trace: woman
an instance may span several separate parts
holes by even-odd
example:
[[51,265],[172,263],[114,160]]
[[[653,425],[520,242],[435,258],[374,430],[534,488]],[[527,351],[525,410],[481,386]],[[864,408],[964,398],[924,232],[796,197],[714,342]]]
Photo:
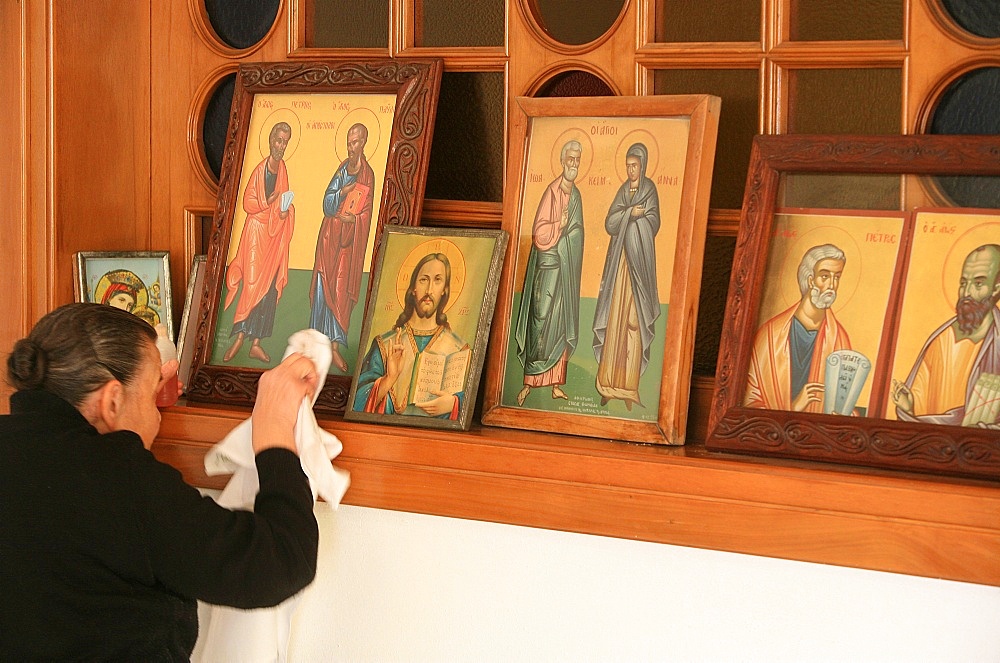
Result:
[[300,402],[316,388],[317,374],[312,361],[296,353],[261,377],[253,415],[253,443],[261,485],[254,512],[228,511],[186,484],[176,470],[157,461],[149,451],[161,421],[154,400],[163,377],[153,327],[120,309],[97,304],[69,304],[44,316],[25,339],[18,341],[8,359],[8,378],[17,391],[11,398],[11,415],[0,416],[0,637],[0,653],[11,660],[188,660],[197,638],[196,599],[243,608],[273,606],[304,588],[315,575],[318,538],[311,491],[295,452],[293,428]]
[[[139,301],[139,290],[146,290],[145,285],[137,275],[128,270],[121,269],[108,272],[102,277],[101,282],[107,280],[108,284],[101,298],[101,303],[109,305],[132,313]],[[99,282],[98,289],[101,287]]]
[[658,194],[655,184],[646,174],[648,151],[643,143],[635,143],[629,147],[626,156],[626,180],[620,187],[607,213],[605,227],[610,237],[595,310],[593,347],[598,364],[596,383],[602,406],[615,399],[622,400],[630,412],[634,403],[642,405],[639,390],[640,377],[647,368],[657,319],[660,313],[656,276],[655,238],[660,226]]

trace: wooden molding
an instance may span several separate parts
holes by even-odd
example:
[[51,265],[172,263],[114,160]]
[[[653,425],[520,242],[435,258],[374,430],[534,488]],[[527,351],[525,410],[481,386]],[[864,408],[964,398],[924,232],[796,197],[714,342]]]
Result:
[[[986,482],[795,461],[787,461],[708,452],[700,442],[671,447],[477,426],[467,433],[320,420],[323,427],[339,437],[345,449],[335,464],[351,472],[352,484],[345,497],[345,504],[537,527],[947,579],[1000,586],[1000,486]],[[160,434],[152,450],[160,459],[178,468],[188,482],[201,487],[222,488],[229,477],[207,477],[202,464],[205,452],[248,415],[249,411],[179,406],[164,410]],[[693,382],[691,437],[703,430],[712,381],[702,378]]]

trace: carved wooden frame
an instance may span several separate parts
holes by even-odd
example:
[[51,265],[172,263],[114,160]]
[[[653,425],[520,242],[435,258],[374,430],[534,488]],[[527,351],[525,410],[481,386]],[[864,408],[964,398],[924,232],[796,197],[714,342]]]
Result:
[[[188,396],[188,401],[244,406],[254,403],[257,382],[263,370],[209,364],[223,287],[227,251],[230,244],[236,210],[240,204],[237,199],[255,94],[298,94],[321,93],[352,94],[394,94],[396,98],[385,173],[375,240],[376,250],[381,229],[387,225],[418,225],[421,212],[443,64],[442,59],[386,59],[310,62],[252,63],[240,64],[237,78],[223,158],[222,172],[207,256],[206,286],[201,295]],[[350,376],[330,374],[315,404],[317,412],[343,413],[351,383]]]
[[781,177],[784,173],[829,173],[913,175],[912,184],[933,191],[932,175],[1000,176],[1000,136],[798,136],[759,136],[754,139],[722,335],[715,390],[705,446],[709,449],[993,479],[1000,479],[1000,432],[985,429],[750,408],[742,406],[761,296]]

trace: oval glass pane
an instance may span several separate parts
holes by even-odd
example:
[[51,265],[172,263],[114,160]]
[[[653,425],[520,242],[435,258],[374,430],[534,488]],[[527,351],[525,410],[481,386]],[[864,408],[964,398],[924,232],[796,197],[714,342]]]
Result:
[[535,20],[545,33],[558,42],[569,45],[579,45],[589,43],[597,39],[607,32],[621,13],[624,5],[624,0],[588,0],[584,4],[578,0],[528,0]]
[[534,97],[565,97],[588,96],[614,96],[614,92],[607,83],[595,75],[588,72],[577,70],[571,70],[556,75],[550,79],[535,93]]
[[[1000,92],[1000,67],[984,67],[967,72],[946,88],[935,106],[928,128],[928,133],[935,134],[993,135],[1000,134],[1000,109],[996,101]],[[958,206],[994,208],[1000,207],[1000,178],[970,176],[942,177],[934,178],[944,193]]]
[[221,167],[231,107],[235,88],[236,74],[232,73],[222,78],[210,96],[206,105],[202,129],[202,138],[205,159],[216,181],[221,177]]
[[965,30],[975,35],[986,38],[1000,38],[1000,4],[995,0],[941,0],[942,6],[957,24]]
[[233,2],[229,0],[205,0],[205,9],[211,25],[218,38],[233,49],[246,49],[258,43],[267,35],[274,23],[279,9],[280,0],[256,0],[252,2]]

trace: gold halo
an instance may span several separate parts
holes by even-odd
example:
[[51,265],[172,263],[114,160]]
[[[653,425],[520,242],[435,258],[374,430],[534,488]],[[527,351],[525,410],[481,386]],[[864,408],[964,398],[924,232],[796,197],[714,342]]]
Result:
[[136,306],[132,312],[132,314],[145,320],[154,327],[161,322],[158,312],[154,309],[148,306],[142,305],[144,306]]
[[123,283],[136,292],[136,300],[133,310],[148,306],[148,291],[142,279],[132,271],[123,269],[109,271],[100,277],[94,290],[94,301],[99,303],[103,300],[105,292],[112,283]]
[[[347,135],[350,127],[356,124],[363,124],[368,130],[368,138],[364,150],[366,158],[375,153],[379,145],[381,136],[381,124],[375,113],[367,108],[356,108],[348,113],[341,122],[336,132],[334,150],[340,164],[346,159]],[[363,121],[367,116],[371,116],[369,121]]]
[[953,307],[956,301],[959,281],[965,260],[973,250],[986,244],[1000,244],[1000,221],[990,221],[973,226],[961,234],[954,242],[949,249],[942,264],[941,282],[944,301],[948,306]]
[[581,162],[577,177],[575,181],[578,182],[585,178],[594,161],[594,150],[592,141],[588,133],[582,129],[574,127],[562,132],[553,143],[550,155],[550,166],[554,179],[562,175],[563,171],[561,163],[561,152],[564,145],[571,140],[577,140],[582,146]]
[[636,129],[625,135],[616,149],[614,162],[616,173],[620,182],[625,182],[628,178],[624,168],[628,150],[634,143],[641,143],[647,148],[647,161],[645,172],[647,178],[653,179],[652,174],[656,172],[658,165],[660,151],[657,139],[650,131],[643,129]]
[[[784,308],[801,299],[802,295],[798,285],[798,267],[805,253],[813,247],[832,243],[844,252],[846,261],[836,302],[838,309],[844,308],[852,299],[860,284],[860,276],[863,272],[863,253],[860,249],[855,238],[840,226],[822,225],[811,228],[802,234],[792,243],[782,260],[782,266],[778,277],[782,279],[782,297]],[[795,288],[787,287],[790,281]],[[821,232],[819,238],[814,235]],[[807,239],[812,235],[813,239]]]
[[291,136],[283,157],[283,161],[288,161],[297,149],[301,135],[301,120],[293,110],[286,108],[277,108],[263,121],[258,138],[258,147],[262,158],[266,158],[270,155],[269,136],[274,125],[280,122],[286,122],[292,129]]
[[460,248],[449,240],[442,238],[435,238],[419,244],[412,249],[401,263],[396,280],[396,288],[397,300],[402,310],[405,309],[405,298],[413,270],[418,262],[427,255],[433,253],[442,253],[447,256],[451,267],[450,294],[449,300],[445,308],[445,313],[458,301],[466,280],[466,267],[464,255]]

